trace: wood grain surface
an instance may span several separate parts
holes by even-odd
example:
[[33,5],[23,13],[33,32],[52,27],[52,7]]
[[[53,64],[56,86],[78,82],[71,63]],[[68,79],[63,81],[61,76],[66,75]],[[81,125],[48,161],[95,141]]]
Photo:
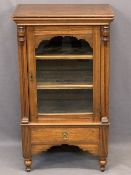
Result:
[[87,17],[87,18],[91,17],[91,18],[95,17],[99,17],[103,18],[108,17],[113,17],[114,15],[114,14],[110,5],[100,4],[25,4],[22,4],[18,5],[16,10],[13,15],[14,18],[21,17],[25,18],[28,17],[36,17],[34,18],[41,17],[62,17]]

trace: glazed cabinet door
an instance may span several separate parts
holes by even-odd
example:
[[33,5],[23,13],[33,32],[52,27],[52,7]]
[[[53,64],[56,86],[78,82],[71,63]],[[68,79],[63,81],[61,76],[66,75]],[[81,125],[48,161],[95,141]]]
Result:
[[27,29],[27,39],[28,61],[29,83],[30,110],[31,120],[32,122],[36,121],[43,122],[46,120],[54,121],[52,120],[67,120],[80,121],[84,120],[88,122],[95,122],[99,121],[100,117],[100,26],[34,26],[36,27],[29,26]]

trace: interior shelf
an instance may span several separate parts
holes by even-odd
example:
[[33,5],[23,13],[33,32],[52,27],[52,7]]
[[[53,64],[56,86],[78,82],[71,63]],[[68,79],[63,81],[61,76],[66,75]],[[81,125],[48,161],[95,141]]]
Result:
[[92,89],[93,88],[93,84],[83,84],[85,83],[81,84],[83,83],[79,84],[81,83],[71,84],[66,84],[52,83],[48,83],[38,82],[37,85],[37,89]]
[[75,60],[79,59],[80,61],[80,59],[85,60],[92,60],[93,59],[93,55],[91,54],[89,55],[37,55],[34,57],[38,60],[60,60],[58,59],[63,60],[67,59],[71,60]]

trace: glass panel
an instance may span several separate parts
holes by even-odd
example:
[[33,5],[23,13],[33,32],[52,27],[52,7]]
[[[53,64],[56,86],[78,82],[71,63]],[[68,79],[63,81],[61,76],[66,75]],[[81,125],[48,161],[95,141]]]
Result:
[[92,103],[93,95],[93,90],[79,90],[73,89],[75,90],[71,90],[67,89],[69,90],[38,90],[37,92],[38,100],[37,98],[38,109],[38,113],[85,113],[92,112],[93,108],[93,101]]
[[73,36],[56,36],[49,39],[45,39],[40,42],[36,49],[36,55],[44,55],[59,54],[63,55],[74,54],[92,54],[93,51],[90,45],[85,39],[81,38],[79,39]]
[[37,82],[43,82],[44,84],[48,84],[52,83],[55,84],[59,83],[64,84],[84,84],[82,83],[88,84],[92,84],[93,82],[93,76],[92,74],[93,64],[92,60],[43,60],[37,60],[36,66],[37,72]]
[[[77,38],[73,36],[59,36],[51,37],[49,36],[43,40],[40,37],[39,43],[37,39],[37,42],[35,51],[36,53],[36,70],[37,92],[37,107],[38,113],[44,113],[48,114],[59,113],[88,113],[93,112],[93,50],[91,46],[92,45],[91,38],[89,43],[86,39],[82,35]],[[88,36],[89,39],[92,36]]]

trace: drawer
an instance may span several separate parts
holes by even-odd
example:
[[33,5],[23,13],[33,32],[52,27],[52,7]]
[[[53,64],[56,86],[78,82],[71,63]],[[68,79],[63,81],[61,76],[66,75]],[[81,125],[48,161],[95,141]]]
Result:
[[99,128],[82,128],[78,127],[72,128],[74,127],[64,128],[56,128],[52,127],[52,128],[37,127],[33,127],[31,130],[31,140],[32,144],[37,144],[41,143],[45,144],[49,144],[62,143],[60,144],[69,143],[83,143],[98,144],[99,140]]

